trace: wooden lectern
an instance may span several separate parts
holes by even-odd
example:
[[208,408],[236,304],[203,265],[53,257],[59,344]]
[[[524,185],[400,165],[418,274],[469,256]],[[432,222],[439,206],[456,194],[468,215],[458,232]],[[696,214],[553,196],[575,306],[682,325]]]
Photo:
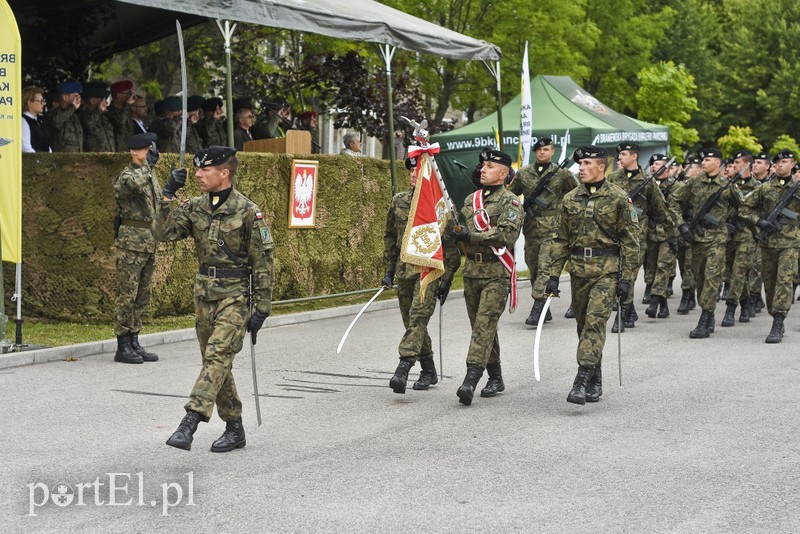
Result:
[[247,141],[244,145],[243,152],[249,152],[289,153],[302,154],[311,154],[311,132],[303,130],[287,130],[285,138],[276,138]]

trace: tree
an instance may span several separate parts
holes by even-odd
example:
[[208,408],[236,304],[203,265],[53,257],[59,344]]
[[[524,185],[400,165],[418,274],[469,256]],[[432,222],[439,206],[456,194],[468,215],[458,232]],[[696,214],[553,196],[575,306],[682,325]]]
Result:
[[762,150],[762,146],[752,132],[749,126],[742,127],[738,126],[730,126],[727,134],[721,137],[717,141],[717,146],[723,153],[729,155],[738,150],[743,149],[749,150],[755,152]]
[[800,146],[794,138],[787,134],[780,134],[776,139],[772,146],[771,151],[773,155],[782,150],[787,149],[792,151],[796,154],[800,154]]
[[677,156],[683,153],[689,146],[697,143],[699,139],[697,129],[685,127],[691,118],[692,113],[698,109],[697,100],[694,96],[696,88],[693,77],[683,65],[676,66],[671,60],[643,68],[638,75],[640,86],[636,94],[639,119],[670,126],[670,153]]

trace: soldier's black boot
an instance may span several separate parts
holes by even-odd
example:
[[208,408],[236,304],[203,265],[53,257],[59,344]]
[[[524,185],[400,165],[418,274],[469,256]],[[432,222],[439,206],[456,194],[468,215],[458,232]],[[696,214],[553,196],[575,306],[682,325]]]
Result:
[[540,299],[535,299],[529,316],[525,321],[525,325],[537,326],[546,300]]
[[683,315],[688,314],[689,310],[690,294],[692,290],[683,290],[682,296],[676,313]]
[[133,364],[140,364],[144,361],[142,357],[135,352],[131,344],[131,334],[129,333],[117,337],[118,344],[114,359],[117,362]]
[[457,390],[457,394],[460,403],[469,406],[471,404],[477,384],[483,373],[484,369],[481,367],[473,365],[468,365],[466,375],[462,384]]
[[731,327],[735,325],[735,316],[736,304],[727,304],[726,309],[721,325],[723,327]]
[[502,377],[501,366],[500,362],[487,364],[486,369],[489,377],[486,386],[481,390],[480,397],[495,397],[499,392],[503,392],[505,389],[504,383]]
[[158,361],[159,357],[155,354],[147,351],[140,345],[138,340],[139,334],[137,333],[131,333],[131,346],[136,353],[141,357],[143,361],[147,362],[151,362]]
[[178,427],[178,428],[166,442],[167,445],[184,450],[190,450],[193,439],[193,435],[196,431],[199,423],[204,418],[201,414],[188,410]]
[[394,375],[390,380],[389,385],[394,392],[400,394],[405,394],[407,382],[409,372],[415,363],[413,358],[401,358]]
[[243,426],[241,416],[237,420],[226,422],[226,428],[221,437],[214,441],[211,447],[211,452],[228,452],[238,448],[242,448],[246,446],[245,432]]
[[750,298],[747,296],[740,299],[740,303],[741,307],[739,321],[741,323],[745,323],[749,322],[750,318],[751,309]]
[[712,316],[711,312],[703,310],[699,319],[697,326],[690,333],[690,338],[695,339],[708,338],[710,334],[708,326],[708,321]]
[[709,314],[706,325],[710,334],[713,334],[715,331],[715,315],[713,311],[708,313]]
[[649,283],[648,285],[646,285],[642,300],[642,304],[650,304],[652,300],[651,289],[652,291],[652,287]]
[[777,313],[773,317],[773,322],[770,333],[768,335],[765,342],[769,344],[781,343],[784,331],[784,318],[783,314]]
[[595,368],[593,374],[588,383],[586,390],[586,402],[598,402],[602,394],[602,379],[601,366],[599,363]]
[[548,307],[546,312],[545,319],[545,323],[552,321],[553,318],[551,312],[550,307]]
[[645,311],[646,315],[651,318],[656,318],[661,300],[661,297],[657,296],[653,296],[651,295],[650,299],[650,303],[648,307]]
[[636,312],[635,307],[633,303],[627,305],[623,305],[624,312],[623,319],[623,323],[625,328],[635,328],[635,324],[639,317]]
[[[618,311],[615,317],[614,323],[613,323],[611,331],[613,333],[619,333],[620,331],[620,317],[623,313]],[[625,332],[625,328],[624,321],[622,321],[622,327],[621,332]]]
[[694,310],[697,304],[696,297],[696,290],[692,290],[690,294],[689,303],[689,311]]
[[427,390],[430,386],[438,383],[438,378],[433,357],[426,357],[419,360],[422,369],[421,369],[419,378],[412,386],[414,390]]
[[667,298],[662,296],[661,298],[660,296],[659,311],[657,317],[660,319],[664,319],[669,317],[670,313],[668,305]]
[[667,294],[667,298],[671,297],[674,293],[673,289],[673,285],[674,277],[670,277],[668,281],[668,284],[666,292]]
[[570,319],[575,318],[575,314],[573,308],[573,307],[570,303],[570,305],[565,313],[564,317]]
[[766,305],[760,293],[757,295],[757,299],[755,304],[756,308],[756,313],[760,313]]
[[567,402],[582,405],[586,404],[587,386],[592,375],[594,370],[591,368],[579,366],[579,368],[571,390],[567,398]]

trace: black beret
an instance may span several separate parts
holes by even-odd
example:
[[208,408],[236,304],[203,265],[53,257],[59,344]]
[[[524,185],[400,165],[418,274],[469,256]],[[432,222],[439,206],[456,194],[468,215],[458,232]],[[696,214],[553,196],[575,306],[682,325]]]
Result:
[[733,164],[734,160],[733,157],[728,157],[723,160],[723,165],[729,165]]
[[83,85],[83,89],[82,94],[83,98],[105,98],[109,96],[110,92],[109,86],[106,83],[97,81],[91,81]]
[[405,166],[407,170],[411,170],[417,166],[417,158],[415,157],[410,157],[405,160]]
[[223,107],[223,100],[217,97],[213,97],[215,98],[210,98],[204,101],[201,107],[206,112],[212,112],[216,111],[217,107]]
[[506,166],[511,170],[512,161],[511,157],[507,154],[501,151],[497,150],[489,150],[486,154],[486,160],[484,161],[498,163],[502,165]]
[[219,146],[211,146],[196,153],[194,159],[194,165],[199,168],[202,168],[221,165],[227,161],[238,152],[235,148]]
[[676,159],[672,161],[671,166],[674,167],[680,166],[680,164],[677,159]]
[[669,157],[663,154],[659,153],[655,153],[650,157],[649,162],[651,166],[654,162],[659,161],[668,161]]
[[192,95],[187,98],[187,110],[188,112],[199,110],[205,101],[205,98],[199,95]]
[[769,153],[764,151],[761,151],[753,155],[754,160],[762,160],[770,162],[771,161],[771,157]]
[[155,115],[158,116],[162,115],[164,111],[164,100],[160,100],[153,103],[153,110]]
[[540,148],[553,145],[553,142],[551,138],[547,137],[543,137],[538,139],[536,143],[533,146],[533,150],[536,150]]
[[685,160],[685,164],[688,165],[701,164],[702,160],[701,158],[695,155],[688,155]]
[[586,146],[582,146],[575,150],[573,154],[573,159],[577,164],[583,159],[607,159],[608,155],[607,150],[591,145]]
[[639,154],[640,150],[640,145],[633,143],[620,143],[616,148],[617,153],[625,150]]
[[734,152],[731,157],[734,160],[745,157],[749,156],[753,156],[752,152],[749,150],[745,149],[741,149]]
[[795,155],[794,152],[788,149],[783,149],[776,154],[773,159],[773,163],[775,163],[782,159],[795,159]]
[[487,160],[487,156],[491,149],[487,148],[483,150],[482,150],[480,154],[479,155],[479,164],[481,164],[481,165]]
[[137,134],[131,137],[128,142],[128,148],[133,150],[146,148],[151,146],[157,139],[157,134],[150,132],[143,133]]
[[722,160],[723,158],[722,152],[716,148],[705,148],[700,151],[700,159],[709,158],[714,158]]
[[182,110],[182,99],[177,96],[167,96],[163,101],[164,111],[168,111],[173,112]]

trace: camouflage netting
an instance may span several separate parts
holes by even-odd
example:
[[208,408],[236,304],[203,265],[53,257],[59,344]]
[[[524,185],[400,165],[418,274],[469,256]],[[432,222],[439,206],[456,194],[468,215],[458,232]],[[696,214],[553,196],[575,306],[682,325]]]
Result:
[[[23,313],[27,316],[68,320],[111,321],[115,294],[115,270],[113,224],[115,209],[111,181],[129,161],[128,154],[38,154],[23,156]],[[288,229],[291,154],[241,154],[237,180],[238,188],[262,208],[276,243],[275,259],[276,275],[274,300],[342,292],[376,286],[383,273],[382,234],[391,192],[389,162],[368,158],[322,155],[313,157],[319,161],[316,226],[312,229]],[[160,244],[149,313],[158,316],[192,313],[192,286],[197,267],[191,238],[178,243]],[[3,263],[7,312],[14,312],[10,299],[14,282],[14,265]],[[163,155],[155,170],[162,185],[177,155]],[[190,165],[188,185],[179,198],[200,194]],[[407,186],[407,173],[398,171],[399,188]]]

